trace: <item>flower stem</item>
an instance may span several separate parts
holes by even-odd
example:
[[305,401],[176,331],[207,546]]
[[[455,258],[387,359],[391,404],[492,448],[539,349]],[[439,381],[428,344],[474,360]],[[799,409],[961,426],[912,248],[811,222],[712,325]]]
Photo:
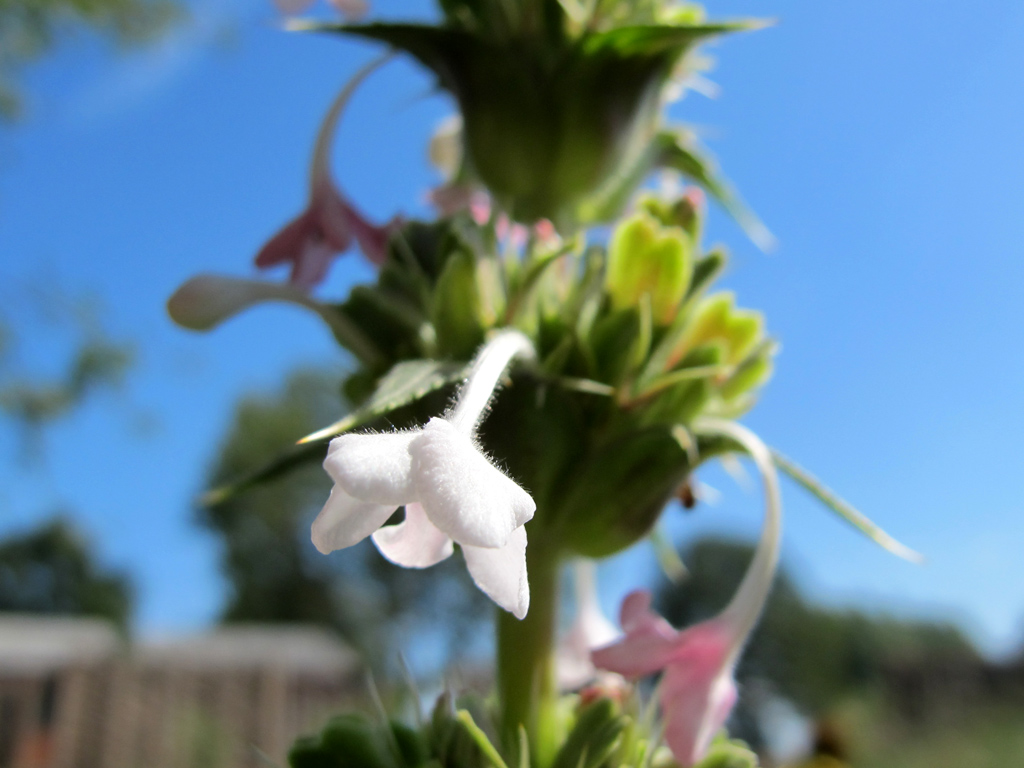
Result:
[[557,744],[555,708],[557,700],[557,689],[554,674],[554,652],[557,623],[559,572],[557,554],[539,542],[531,541],[527,551],[527,558],[531,596],[529,612],[523,620],[518,620],[508,613],[500,610],[497,620],[497,677],[502,741],[510,751],[518,744],[520,727],[526,728],[531,752],[530,765],[541,768],[551,764]]

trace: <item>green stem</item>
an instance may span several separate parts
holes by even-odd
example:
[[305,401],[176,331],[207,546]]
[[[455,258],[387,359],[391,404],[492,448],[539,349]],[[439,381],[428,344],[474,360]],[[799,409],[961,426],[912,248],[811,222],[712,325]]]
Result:
[[518,744],[520,727],[526,728],[531,750],[531,765],[540,768],[550,764],[556,747],[555,708],[557,697],[553,656],[557,624],[559,573],[557,554],[534,539],[526,550],[531,602],[527,616],[521,622],[507,612],[499,612],[497,623],[497,679],[503,743],[512,750]]

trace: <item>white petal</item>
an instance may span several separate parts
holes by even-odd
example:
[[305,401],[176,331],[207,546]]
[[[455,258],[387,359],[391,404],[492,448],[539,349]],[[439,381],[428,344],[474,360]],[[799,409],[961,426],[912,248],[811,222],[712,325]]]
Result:
[[459,543],[477,547],[502,547],[507,543],[512,532],[532,518],[536,507],[530,495],[493,465],[477,448],[469,437],[459,431],[444,419],[432,418],[409,447],[416,498],[421,503],[432,522]]
[[469,572],[477,586],[498,605],[520,619],[526,616],[529,606],[529,587],[527,575],[526,558],[527,535],[524,527],[518,527],[512,533],[507,544],[500,548],[486,548],[461,545]]
[[383,525],[397,508],[395,505],[380,505],[358,500],[348,495],[336,485],[332,490],[329,498],[312,525],[311,533],[313,545],[322,553],[327,554],[333,551],[351,546],[361,541]]
[[427,568],[451,556],[454,550],[452,539],[431,523],[420,505],[415,502],[405,506],[405,520],[400,524],[382,527],[372,535],[373,542],[384,557],[397,565],[409,568]]
[[345,434],[332,440],[324,464],[325,469],[335,482],[353,497],[379,504],[403,505],[416,499],[411,482],[409,443],[419,435],[419,430],[387,433]]

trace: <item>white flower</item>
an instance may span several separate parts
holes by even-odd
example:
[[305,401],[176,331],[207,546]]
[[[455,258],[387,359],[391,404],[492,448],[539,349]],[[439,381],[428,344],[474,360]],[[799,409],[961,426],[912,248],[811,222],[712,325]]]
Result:
[[[346,434],[332,440],[324,466],[335,483],[331,495],[312,527],[312,543],[324,553],[351,546],[369,536],[384,556],[401,567],[426,568],[451,556],[454,542],[461,546],[468,569],[476,585],[500,606],[520,619],[527,614],[529,599],[525,554],[527,537],[524,524],[532,518],[536,506],[531,496],[489,461],[474,442],[476,428],[504,371],[514,358],[534,355],[530,341],[517,331],[503,331],[480,350],[453,411],[442,418],[433,418],[420,429],[380,434]],[[405,520],[398,525],[384,525],[399,506],[405,506]]]
[[582,560],[576,563],[573,570],[576,602],[576,616],[568,631],[563,637],[556,650],[556,675],[559,688],[564,691],[576,690],[600,676],[591,659],[591,651],[616,641],[622,635],[600,609],[596,580],[596,567],[594,561]]

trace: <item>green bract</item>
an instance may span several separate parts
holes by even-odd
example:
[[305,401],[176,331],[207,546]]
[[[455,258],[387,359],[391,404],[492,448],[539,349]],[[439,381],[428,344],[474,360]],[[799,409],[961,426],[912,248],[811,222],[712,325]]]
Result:
[[752,20],[706,23],[699,8],[668,3],[597,2],[585,11],[574,3],[551,0],[511,3],[476,0],[441,0],[445,20],[439,25],[377,23],[361,25],[305,25],[300,28],[330,31],[377,40],[414,57],[435,75],[439,85],[456,99],[463,118],[464,178],[479,180],[513,219],[526,222],[549,218],[564,232],[581,223],[613,218],[648,172],[659,167],[672,168],[701,184],[746,223],[755,222],[686,136],[662,130],[662,115],[667,84],[683,79],[696,65],[688,55],[699,43],[724,34],[763,26]]

